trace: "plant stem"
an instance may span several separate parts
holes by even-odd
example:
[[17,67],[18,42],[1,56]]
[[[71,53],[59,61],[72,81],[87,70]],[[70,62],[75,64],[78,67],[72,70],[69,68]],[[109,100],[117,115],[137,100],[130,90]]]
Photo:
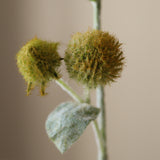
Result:
[[[106,118],[105,111],[104,94],[104,87],[100,85],[97,88],[97,108],[98,106],[101,110],[100,114],[98,118],[98,130],[100,130],[100,134],[101,135],[97,136],[99,133],[94,129],[96,137],[96,138],[101,139],[98,141],[100,141],[102,145],[100,148],[98,144],[97,143],[98,147],[98,160],[107,160],[107,156],[106,139]],[[93,6],[93,28],[99,30],[101,29],[101,16],[101,0],[91,0],[91,2]],[[95,124],[94,127],[95,129]]]
[[[93,129],[95,134],[98,151],[99,149],[100,151],[103,150],[103,142],[101,138],[101,133],[98,126],[97,120],[94,120],[92,124]],[[88,103],[90,103],[90,89],[86,86],[85,85],[84,92],[85,102]]]
[[97,160],[107,160],[107,154],[106,139],[106,119],[105,110],[104,95],[104,87],[100,86],[98,86],[97,89],[97,108],[98,106],[101,110],[101,111],[98,118],[98,123],[99,129],[101,133],[101,138],[103,143],[102,146],[103,144],[103,148],[100,152],[99,150],[99,159]]
[[94,1],[91,0],[91,1],[93,8],[93,28],[99,30],[100,30],[101,26],[101,17],[100,19],[101,13],[101,0],[92,0]]
[[84,86],[84,98],[86,103],[90,104],[90,89],[86,86]]
[[[95,137],[97,145],[98,151],[102,151],[103,149],[103,142],[101,137],[101,133],[99,129],[97,121],[95,121],[97,120],[93,121],[92,125],[95,135]],[[100,153],[98,156],[98,160],[100,156],[99,157]]]
[[65,91],[76,101],[79,102],[83,102],[83,101],[71,87],[67,84],[66,83],[63,79],[60,79],[56,80],[56,83]]

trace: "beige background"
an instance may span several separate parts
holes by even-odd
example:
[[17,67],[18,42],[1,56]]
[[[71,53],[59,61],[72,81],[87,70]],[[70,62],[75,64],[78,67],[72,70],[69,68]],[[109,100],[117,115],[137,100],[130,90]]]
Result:
[[[96,147],[94,137],[91,126],[89,126],[77,143],[67,152],[62,156],[48,138],[45,132],[44,126],[47,115],[60,103],[64,101],[70,100],[70,97],[65,93],[53,82],[47,90],[50,95],[40,98],[38,90],[33,91],[32,96],[26,97],[25,92],[26,87],[24,82],[16,67],[15,60],[15,56],[21,46],[36,35],[40,38],[47,40],[53,40],[62,42],[60,50],[62,57],[66,45],[72,34],[78,31],[86,31],[88,27],[92,27],[92,7],[87,0],[0,0],[0,97],[0,160],[96,160]],[[115,34],[119,37],[120,41],[124,43],[124,48],[127,63],[121,79],[110,87],[106,87],[107,117],[108,150],[110,160],[160,160],[160,103],[160,43],[160,0],[103,0],[102,21],[102,29]],[[64,78],[78,91],[81,92],[80,88],[64,74]],[[94,99],[95,95],[94,92],[92,98]]]

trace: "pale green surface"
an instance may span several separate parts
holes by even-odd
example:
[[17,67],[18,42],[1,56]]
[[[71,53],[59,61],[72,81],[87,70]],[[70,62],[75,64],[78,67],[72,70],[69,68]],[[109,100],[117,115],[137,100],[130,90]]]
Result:
[[96,119],[98,115],[99,111],[99,109],[91,106],[91,105],[84,103],[80,103],[66,102],[61,104],[52,112],[51,112],[46,121],[46,130],[49,137],[54,143],[61,153],[63,153],[68,149],[69,149],[72,144],[80,137],[85,129],[91,121]]
[[[98,151],[98,160],[106,160],[108,159],[106,141],[106,135],[107,137],[106,128],[106,122],[105,105],[104,98],[105,96],[104,91],[104,87],[100,85],[97,88],[96,93],[97,91],[97,108],[98,106],[101,110],[100,114],[98,118],[98,128],[100,131],[100,135],[98,131],[97,133],[96,127],[97,127],[95,123],[94,124],[94,130],[96,131],[95,134],[97,143]],[[101,0],[96,0],[92,2],[91,2],[93,6],[93,28],[99,30],[101,29]]]

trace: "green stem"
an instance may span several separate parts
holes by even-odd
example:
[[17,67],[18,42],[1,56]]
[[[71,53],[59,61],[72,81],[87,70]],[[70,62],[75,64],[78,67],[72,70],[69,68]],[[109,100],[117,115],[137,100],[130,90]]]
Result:
[[100,86],[98,86],[97,89],[97,108],[98,106],[101,110],[101,111],[98,118],[98,123],[99,129],[101,133],[101,137],[103,144],[102,143],[103,147],[101,151],[99,151],[99,160],[107,160],[107,154],[106,139],[106,119],[105,110],[104,95],[104,87]]
[[101,13],[101,0],[91,0],[91,1],[93,8],[93,20],[94,24],[93,22],[93,28],[99,30],[100,30],[101,26],[101,17],[100,19]]
[[66,85],[66,81],[65,83],[63,79],[59,79],[55,81],[57,82],[56,83],[65,91],[76,101],[79,102],[83,102],[83,101],[73,89],[67,84]]
[[[96,120],[94,122],[93,120],[92,126],[95,134],[96,140],[98,151],[102,151],[103,149],[103,142],[101,136],[101,132],[100,132],[98,124]],[[99,157],[99,156],[98,155],[98,157]]]
[[[95,134],[97,146],[99,148],[97,149],[101,151],[102,149],[103,151],[103,142],[101,138],[101,133],[98,126],[97,120],[95,120],[94,122],[93,120],[92,126]],[[90,89],[86,86],[85,85],[84,91],[85,101],[86,103],[90,103]]]
[[[107,160],[107,156],[106,139],[106,123],[105,125],[106,119],[105,111],[104,94],[104,87],[100,85],[100,86],[97,87],[97,108],[98,106],[101,110],[100,114],[98,118],[98,130],[100,130],[100,136],[94,128],[96,138],[100,139],[96,141],[100,141],[102,146],[100,148],[98,143],[98,160]],[[101,0],[91,0],[91,2],[93,6],[93,28],[99,30],[101,29],[101,11]]]
[[84,96],[85,102],[89,104],[90,102],[90,89],[86,86],[84,86]]

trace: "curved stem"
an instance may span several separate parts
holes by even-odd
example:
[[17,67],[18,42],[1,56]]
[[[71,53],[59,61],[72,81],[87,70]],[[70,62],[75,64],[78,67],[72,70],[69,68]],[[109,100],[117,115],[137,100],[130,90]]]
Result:
[[75,91],[62,79],[58,79],[57,81],[56,79],[56,83],[65,91],[76,101],[79,102],[83,102],[83,101]]

